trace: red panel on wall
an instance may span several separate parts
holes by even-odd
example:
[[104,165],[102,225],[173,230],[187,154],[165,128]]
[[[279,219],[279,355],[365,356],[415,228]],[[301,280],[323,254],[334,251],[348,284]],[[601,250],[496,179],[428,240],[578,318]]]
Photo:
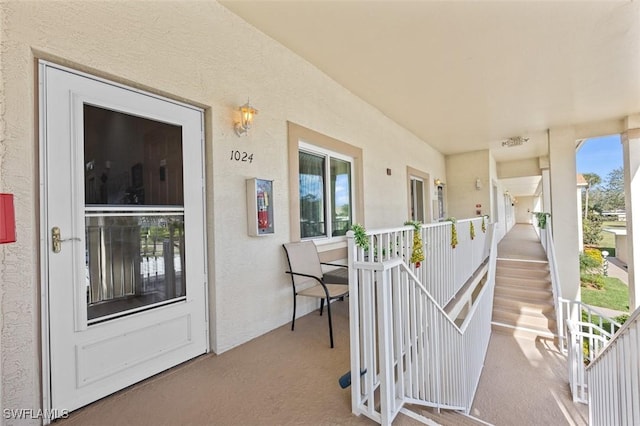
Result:
[[0,244],[15,242],[16,241],[15,220],[15,216],[13,198],[13,194],[0,194]]

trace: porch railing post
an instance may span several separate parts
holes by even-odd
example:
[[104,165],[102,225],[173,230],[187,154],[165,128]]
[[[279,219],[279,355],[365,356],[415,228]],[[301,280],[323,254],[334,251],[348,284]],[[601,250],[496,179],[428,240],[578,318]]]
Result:
[[457,324],[442,307],[474,273],[484,271],[486,255],[491,255],[489,262],[495,262],[494,225],[482,231],[481,218],[458,221],[458,248],[451,247],[451,223],[422,225],[425,259],[420,267],[411,261],[414,229],[408,226],[367,232],[369,247],[366,251],[356,245],[353,232],[347,232],[350,294],[351,396],[353,414],[366,416],[383,425],[391,424],[406,403],[438,408],[468,411],[478,382],[489,339],[495,264],[488,268],[488,277],[475,297],[462,324]]
[[353,267],[356,257],[356,248],[353,231],[347,231],[347,238],[348,264],[350,267],[348,269],[349,294],[350,326],[350,371],[352,372],[351,385],[352,389],[351,398],[352,413],[356,415],[360,414],[359,409],[361,390],[361,382],[359,373],[361,370],[360,339],[360,321],[359,302],[360,298],[358,280],[358,270]]
[[378,315],[379,351],[380,371],[379,375],[380,379],[380,405],[381,423],[383,426],[390,425],[393,419],[394,404],[395,400],[394,391],[395,387],[393,370],[394,370],[393,362],[392,311],[392,291],[388,270],[377,270],[376,275],[377,299]]
[[394,392],[395,386],[393,378],[393,349],[391,301],[391,284],[389,281],[389,273],[385,270],[381,271],[376,271],[376,282],[378,298],[378,337],[379,335],[378,355],[380,362],[380,416],[382,426],[390,425],[393,420],[394,400]]

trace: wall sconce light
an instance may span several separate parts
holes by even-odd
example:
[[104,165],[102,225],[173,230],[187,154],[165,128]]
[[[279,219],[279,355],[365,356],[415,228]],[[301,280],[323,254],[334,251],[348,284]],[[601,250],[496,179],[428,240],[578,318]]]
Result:
[[440,179],[438,178],[437,177],[434,181],[434,185],[437,186],[438,186],[442,185],[442,183]]
[[241,112],[241,122],[235,122],[235,131],[238,137],[244,134],[247,134],[253,122],[254,116],[258,114],[258,110],[254,108],[249,104],[249,100],[247,100],[247,103],[239,107],[239,111]]

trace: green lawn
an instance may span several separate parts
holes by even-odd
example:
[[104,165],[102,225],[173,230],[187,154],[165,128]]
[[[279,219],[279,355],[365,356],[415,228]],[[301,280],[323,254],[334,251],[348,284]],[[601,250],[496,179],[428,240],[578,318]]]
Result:
[[603,227],[602,238],[596,247],[600,250],[605,250],[609,252],[609,256],[615,256],[615,235],[609,232],[604,232],[604,228],[626,228],[626,222],[610,221],[603,222]]
[[625,312],[629,312],[629,290],[627,285],[617,278],[611,277],[605,277],[604,289],[600,290],[582,287],[581,289],[582,301],[583,302],[589,305],[598,306]]
[[626,228],[626,222],[622,221],[604,221],[603,223],[603,227],[618,228]]

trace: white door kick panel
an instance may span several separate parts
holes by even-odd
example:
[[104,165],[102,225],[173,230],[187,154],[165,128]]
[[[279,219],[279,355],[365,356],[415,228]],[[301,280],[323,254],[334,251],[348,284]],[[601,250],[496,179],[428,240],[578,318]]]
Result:
[[[185,315],[180,317],[111,337],[99,340],[91,343],[76,345],[77,371],[77,384],[78,388],[109,377],[140,364],[163,356],[168,352],[181,348],[192,343],[191,326],[191,315]],[[114,347],[122,348],[123,350],[113,351]]]

